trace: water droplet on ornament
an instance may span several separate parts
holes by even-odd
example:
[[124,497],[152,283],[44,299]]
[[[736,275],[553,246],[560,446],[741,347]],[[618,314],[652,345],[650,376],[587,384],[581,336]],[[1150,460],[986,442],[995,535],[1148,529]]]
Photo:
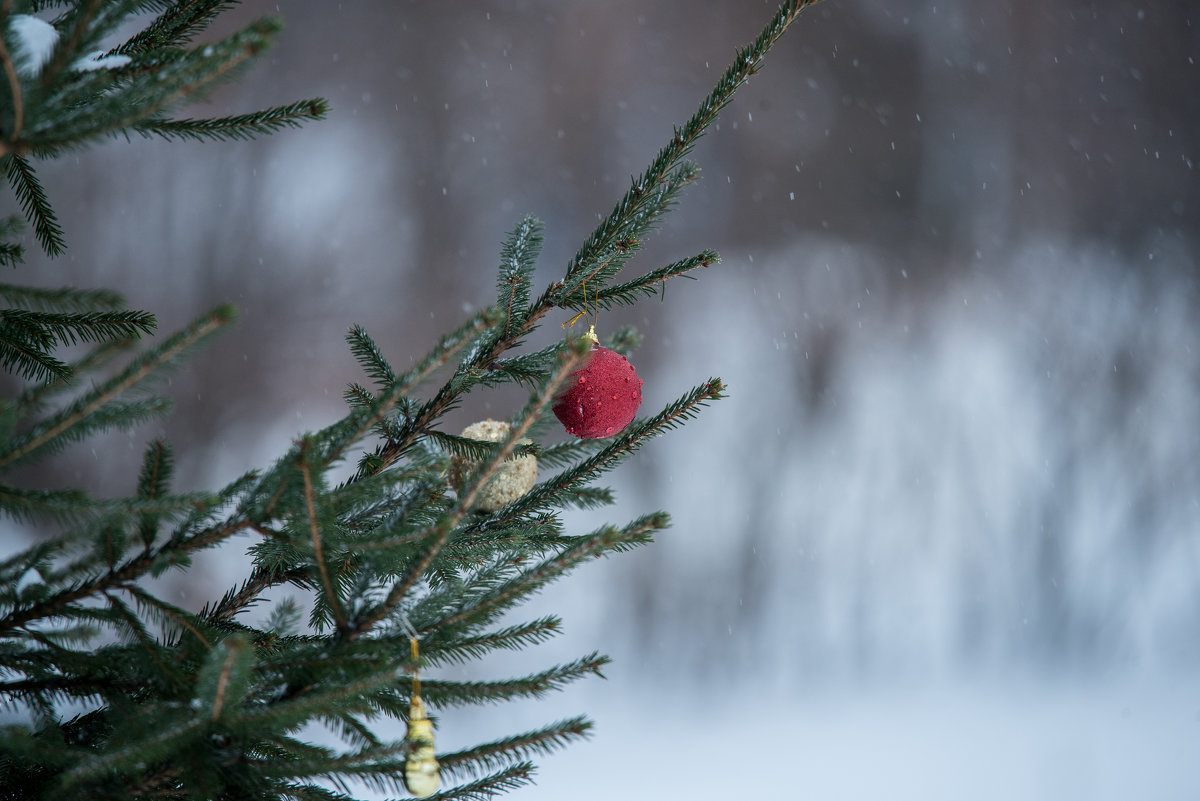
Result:
[[612,426],[608,426],[607,428],[606,426],[605,432],[606,434],[610,434],[614,431]]
[[579,415],[582,415],[584,411],[584,407],[583,407],[582,403],[581,403],[577,405],[577,411]]
[[619,397],[615,394],[614,393],[611,397],[612,400],[617,400],[617,397]]
[[587,381],[587,377],[585,376],[580,376],[578,383],[581,384],[585,384]]

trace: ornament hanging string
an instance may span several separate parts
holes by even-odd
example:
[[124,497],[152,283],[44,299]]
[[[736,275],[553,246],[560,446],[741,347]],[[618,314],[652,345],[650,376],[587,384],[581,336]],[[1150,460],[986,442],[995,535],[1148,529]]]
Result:
[[583,336],[588,339],[595,345],[599,344],[598,337],[595,332],[595,324],[598,320],[599,308],[599,289],[596,290],[593,313],[589,316],[587,308],[587,299],[586,278],[582,281],[583,296],[584,294],[582,310],[569,320],[561,324],[562,329],[566,329],[572,327],[582,316],[589,325],[589,329]]
[[417,665],[419,658],[419,645],[416,636],[410,636],[410,653],[413,664],[412,675],[412,688],[411,697],[414,699],[419,699],[421,695],[421,685]]

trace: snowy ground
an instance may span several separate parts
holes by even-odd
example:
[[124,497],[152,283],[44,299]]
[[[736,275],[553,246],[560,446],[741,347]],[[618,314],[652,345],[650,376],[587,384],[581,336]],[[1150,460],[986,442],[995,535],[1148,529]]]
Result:
[[[1200,683],[1123,680],[1013,684],[997,682],[918,688],[846,689],[814,692],[788,700],[753,697],[750,686],[690,697],[616,697],[588,705],[597,723],[596,737],[540,762],[537,785],[514,794],[523,801],[608,799],[739,798],[919,801],[1064,801],[1193,800],[1200,797],[1200,761],[1196,757],[1200,731]],[[533,726],[557,716],[537,704],[521,710],[521,723]],[[515,724],[511,706],[494,713]],[[591,694],[617,693],[610,681]]]

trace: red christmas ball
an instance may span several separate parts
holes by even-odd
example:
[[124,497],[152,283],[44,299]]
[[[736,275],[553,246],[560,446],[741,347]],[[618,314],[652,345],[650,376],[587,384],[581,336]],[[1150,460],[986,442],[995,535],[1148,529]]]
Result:
[[556,401],[553,411],[568,433],[584,438],[602,438],[617,435],[634,419],[642,399],[642,382],[631,363],[624,356],[596,344],[592,349],[584,366],[567,378],[568,388]]

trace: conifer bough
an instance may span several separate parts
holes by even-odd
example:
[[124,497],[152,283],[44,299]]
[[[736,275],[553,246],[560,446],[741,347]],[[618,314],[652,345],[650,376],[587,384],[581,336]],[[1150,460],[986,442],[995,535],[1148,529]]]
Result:
[[[458,705],[540,696],[582,677],[600,674],[608,658],[595,653],[516,678],[467,681],[438,678],[438,667],[484,660],[495,650],[527,650],[561,631],[557,616],[516,623],[503,617],[540,589],[593,558],[645,544],[670,521],[662,512],[582,534],[565,531],[563,509],[611,504],[612,493],[594,482],[656,435],[680,426],[725,392],[714,377],[612,437],[541,443],[552,424],[554,399],[587,360],[591,343],[581,337],[523,353],[519,347],[551,311],[630,305],[660,292],[666,281],[719,261],[711,249],[616,284],[614,280],[698,172],[687,153],[808,2],[786,3],[632,185],[567,265],[565,275],[534,297],[532,279],[542,240],[541,222],[523,219],[501,248],[496,302],[441,338],[410,370],[398,370],[364,329],[354,326],[346,339],[370,383],[347,387],[347,415],[323,429],[303,435],[272,466],[240,477],[216,493],[177,493],[170,488],[175,456],[166,441],[150,442],[128,498],[97,499],[78,489],[17,487],[15,470],[109,428],[130,426],[169,407],[143,386],[233,320],[232,310],[222,306],[151,349],[136,349],[155,321],[108,291],[0,286],[0,365],[25,384],[14,396],[0,398],[0,513],[57,528],[38,543],[0,560],[0,698],[11,715],[0,726],[0,799],[348,799],[360,793],[404,794],[404,767],[416,740],[403,737],[419,668],[432,723]],[[278,24],[262,20],[219,42],[195,43],[215,17],[235,4],[222,0],[82,0],[62,3],[0,0],[0,157],[10,186],[40,245],[53,256],[65,247],[63,233],[31,164],[114,134],[224,140],[267,134],[325,115],[324,101],[312,100],[215,120],[168,119],[170,109],[231,77],[266,45]],[[529,782],[535,759],[589,734],[591,722],[581,717],[437,756],[443,799],[485,799]],[[237,584],[196,612],[169,602],[146,579],[189,568],[192,554],[252,534],[248,571]],[[495,443],[449,434],[441,422],[471,392],[502,384],[524,386],[529,396]],[[535,456],[550,476],[500,505],[483,501],[490,481],[514,457]],[[32,69],[17,66],[13,16],[40,13],[53,25],[53,44]],[[0,223],[0,262],[21,262],[14,217]],[[622,328],[605,345],[621,355],[636,345],[637,333]],[[334,469],[370,440],[352,475],[338,481]],[[145,12],[153,17],[123,43],[108,40]],[[314,745],[302,731],[323,725],[339,744]],[[73,362],[54,355],[71,343],[83,351]],[[446,475],[452,459],[470,467]]]

